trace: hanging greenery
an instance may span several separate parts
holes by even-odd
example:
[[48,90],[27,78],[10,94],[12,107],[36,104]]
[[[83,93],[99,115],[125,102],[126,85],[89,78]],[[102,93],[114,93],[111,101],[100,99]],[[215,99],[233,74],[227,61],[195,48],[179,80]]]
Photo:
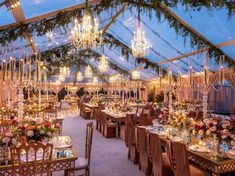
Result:
[[[165,0],[149,0],[145,1],[137,0],[101,0],[100,3],[91,6],[91,11],[95,12],[98,14],[103,11],[111,8],[116,9],[122,5],[127,2],[129,4],[129,8],[139,8],[143,12],[147,13],[151,16],[154,11],[160,22],[163,19],[167,20],[171,27],[175,29],[176,33],[184,37],[185,41],[189,38],[191,43],[191,46],[198,49],[205,48],[209,48],[210,58],[215,58],[216,62],[219,62],[219,56],[224,54],[221,50],[216,48],[212,46],[208,46],[207,42],[200,38],[191,31],[159,5],[159,3],[163,3],[167,7],[175,7],[180,4],[185,7],[185,11],[194,10],[199,10],[202,8],[206,8],[210,10],[215,9],[227,9],[228,13],[228,17],[230,17],[234,14],[235,10],[235,3],[230,0],[215,0],[211,1],[205,0],[175,0],[171,1]],[[27,24],[23,24],[21,23],[9,28],[0,31],[0,44],[4,45],[8,42],[14,41],[18,38],[22,38],[26,32],[30,34],[35,34],[38,36],[43,36],[48,32],[57,29],[63,29],[66,34],[66,28],[74,17],[80,18],[82,15],[82,9],[77,9],[72,11],[67,11],[61,12],[55,16]],[[224,62],[230,66],[235,65],[233,59],[227,58]],[[122,53],[131,53],[123,48]],[[140,59],[136,59],[140,61],[139,62],[144,60],[144,58]],[[151,62],[146,66],[146,67],[150,66]]]
[[[98,61],[101,56],[100,54],[94,51],[90,50],[82,50],[78,52],[75,51],[73,45],[71,44],[65,44],[67,45],[60,46],[55,48],[51,50],[46,51],[42,53],[41,54],[41,60],[44,61],[47,66],[48,70],[52,74],[58,73],[60,67],[67,66],[65,67],[70,67],[74,64],[78,64],[85,63],[82,61],[86,61],[87,64],[88,62],[88,60],[92,58]],[[111,62],[109,62],[110,67],[114,70],[120,73],[125,75],[129,74],[128,71],[125,70],[118,66],[118,65]]]

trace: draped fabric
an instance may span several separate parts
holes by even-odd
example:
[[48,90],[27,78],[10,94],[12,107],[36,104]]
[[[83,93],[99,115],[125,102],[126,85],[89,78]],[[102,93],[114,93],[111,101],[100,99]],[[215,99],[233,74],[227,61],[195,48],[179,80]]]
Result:
[[146,136],[147,138],[147,132],[145,128],[142,128],[138,127],[137,130],[137,150],[139,151],[140,157],[140,169],[147,175],[151,174],[151,166],[150,162],[148,158],[147,151],[148,150],[147,147],[147,141]]
[[235,88],[235,72],[230,71],[232,72],[227,72],[224,74],[225,80],[227,80],[229,84],[233,87],[234,90]]
[[152,162],[153,166],[153,171],[152,169],[153,176],[163,176],[162,173],[163,163],[162,156],[161,145],[159,137],[157,134],[149,133],[149,135],[147,139],[148,150],[148,154],[151,162]]
[[174,142],[169,140],[167,142],[167,153],[170,161],[170,165],[172,169],[174,172],[175,176],[190,176],[189,164],[186,147],[184,144],[178,142]]

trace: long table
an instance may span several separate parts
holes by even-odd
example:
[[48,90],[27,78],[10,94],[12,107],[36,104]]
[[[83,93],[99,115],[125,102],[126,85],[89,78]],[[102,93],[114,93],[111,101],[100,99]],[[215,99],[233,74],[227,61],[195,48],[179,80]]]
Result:
[[[188,153],[188,158],[191,163],[203,169],[208,171],[214,176],[219,176],[222,174],[226,173],[235,172],[235,158],[233,159],[229,158],[221,159],[212,159],[208,153],[204,153],[193,151],[189,149],[187,149]],[[159,136],[161,140],[161,143],[163,147],[166,147],[166,142],[168,138],[163,136]]]

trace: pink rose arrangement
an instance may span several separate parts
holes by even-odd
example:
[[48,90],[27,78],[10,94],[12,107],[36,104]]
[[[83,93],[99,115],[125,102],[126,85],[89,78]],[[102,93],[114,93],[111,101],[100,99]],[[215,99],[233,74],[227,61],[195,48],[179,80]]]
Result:
[[205,123],[207,128],[206,133],[207,136],[213,136],[218,138],[222,141],[232,141],[235,135],[235,129],[234,122],[232,120],[220,118],[221,117],[213,117],[204,120]]

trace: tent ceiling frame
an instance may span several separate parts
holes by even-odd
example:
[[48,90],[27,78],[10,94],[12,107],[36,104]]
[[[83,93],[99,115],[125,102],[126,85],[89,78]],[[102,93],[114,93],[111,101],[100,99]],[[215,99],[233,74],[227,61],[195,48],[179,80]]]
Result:
[[235,65],[235,60],[234,60],[229,56],[225,53],[218,47],[214,44],[201,34],[185,21],[177,15],[167,7],[164,4],[160,3],[159,4],[160,8],[162,8],[164,10],[170,15],[178,21],[184,26],[194,33],[197,37],[204,41],[208,46],[219,49],[223,54],[225,57],[226,55],[226,59],[230,61]]
[[[181,59],[186,58],[190,56],[196,55],[204,52],[208,50],[208,48],[201,48],[203,49],[193,51],[189,53],[178,56],[173,58],[169,58],[168,61],[161,61],[156,63],[160,65],[162,64],[166,64],[165,63],[177,61]],[[215,45],[219,48],[222,48],[223,47],[235,45],[235,39],[231,39],[233,40],[228,40],[224,42],[217,44]]]

